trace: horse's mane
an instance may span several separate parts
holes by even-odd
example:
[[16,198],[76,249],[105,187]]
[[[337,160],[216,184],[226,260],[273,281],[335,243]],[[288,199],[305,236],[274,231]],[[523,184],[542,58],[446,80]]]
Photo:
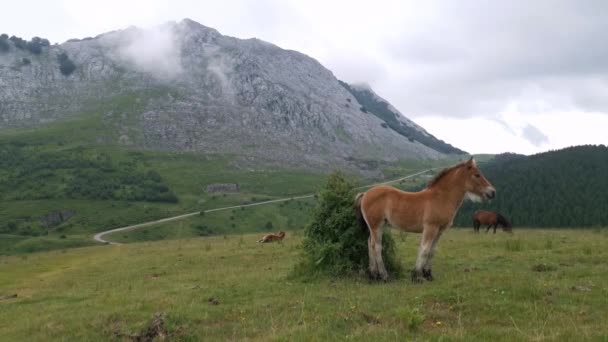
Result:
[[452,171],[465,165],[466,163],[467,162],[462,162],[458,164],[448,168],[446,168],[441,171],[427,184],[427,188],[431,188],[436,185],[439,181]]

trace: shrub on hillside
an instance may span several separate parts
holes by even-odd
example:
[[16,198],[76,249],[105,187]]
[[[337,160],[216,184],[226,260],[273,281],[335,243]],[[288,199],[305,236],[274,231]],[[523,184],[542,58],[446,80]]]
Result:
[[65,52],[64,52],[57,56],[58,60],[59,66],[59,68],[62,74],[66,76],[68,76],[76,69],[76,65],[74,63],[68,56]]
[[27,42],[27,50],[36,55],[41,54],[44,47],[48,47],[50,46],[50,42],[46,39],[45,39],[38,37],[33,37],[31,41]]
[[0,34],[0,52],[7,52],[9,49],[8,41],[13,42],[14,46],[18,49],[29,51],[31,53],[36,55],[41,54],[44,48],[50,46],[50,43],[48,39],[37,37],[33,37],[32,40],[28,41],[14,35],[9,38],[7,34]]
[[[332,173],[329,178],[326,185],[318,194],[318,199],[316,207],[313,212],[312,222],[305,228],[304,233],[302,260],[296,267],[295,275],[312,276],[321,274],[333,276],[352,276],[366,273],[368,266],[368,249],[367,242],[369,235],[368,230],[360,227],[355,215],[354,204],[355,190],[353,185],[340,173]],[[387,269],[392,276],[398,276],[401,270],[396,256],[395,243],[389,232],[386,229],[383,238],[383,258]]]
[[27,41],[19,37],[13,35],[8,39],[13,42],[13,43],[16,48],[24,50],[27,49]]
[[4,53],[9,51],[10,50],[10,46],[8,37],[6,34],[2,34],[1,36],[0,34],[0,53]]

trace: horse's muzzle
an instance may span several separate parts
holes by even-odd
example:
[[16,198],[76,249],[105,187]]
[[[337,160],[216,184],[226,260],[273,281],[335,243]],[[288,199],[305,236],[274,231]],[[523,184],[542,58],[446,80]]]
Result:
[[496,192],[496,190],[492,188],[488,190],[485,193],[485,195],[487,199],[491,199],[495,198]]

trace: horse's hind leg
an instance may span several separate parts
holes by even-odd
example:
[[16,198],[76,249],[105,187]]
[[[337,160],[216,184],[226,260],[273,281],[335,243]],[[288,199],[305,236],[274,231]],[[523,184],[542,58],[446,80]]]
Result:
[[388,273],[383,262],[382,253],[382,236],[383,232],[382,229],[382,225],[378,225],[373,231],[370,235],[370,242],[373,248],[374,255],[374,259],[376,263],[377,271],[379,277],[384,281],[388,280]]
[[378,274],[378,269],[376,260],[374,250],[371,233],[370,231],[370,235],[368,239],[368,247],[369,263],[369,267],[370,277],[374,279],[377,278]]

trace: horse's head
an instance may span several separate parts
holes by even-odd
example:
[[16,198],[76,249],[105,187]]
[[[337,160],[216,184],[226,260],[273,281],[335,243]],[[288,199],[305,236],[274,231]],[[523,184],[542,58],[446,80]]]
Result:
[[512,234],[513,232],[512,226],[512,222],[507,219],[507,218],[500,214],[498,214],[498,216],[501,222],[500,222],[503,228],[503,231],[507,232]]
[[471,159],[465,163],[464,162],[463,168],[465,176],[465,189],[468,198],[474,201],[488,200],[495,197],[496,191],[492,185],[485,177],[479,169],[472,156]]
[[278,233],[278,235],[281,239],[284,238],[285,234],[285,232],[281,231]]

